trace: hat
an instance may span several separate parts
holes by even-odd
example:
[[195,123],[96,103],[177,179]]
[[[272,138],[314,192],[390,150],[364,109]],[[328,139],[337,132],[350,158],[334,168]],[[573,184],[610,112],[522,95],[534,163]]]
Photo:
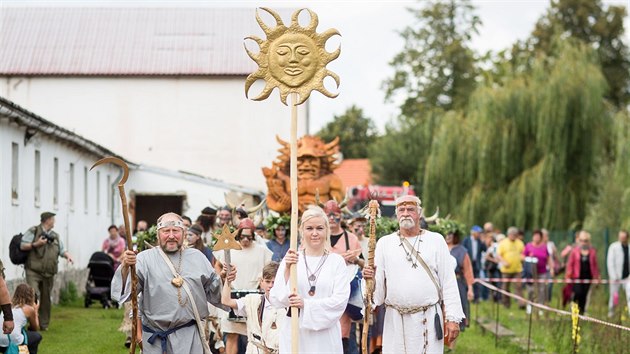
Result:
[[336,213],[340,213],[342,212],[338,204],[335,200],[331,199],[326,202],[323,209],[325,213],[325,214]]
[[201,214],[204,215],[216,215],[217,211],[213,208],[209,207],[205,207],[202,211]]
[[483,232],[483,230],[480,226],[476,225],[475,225],[471,228],[471,232]]
[[55,216],[57,214],[50,212],[45,212],[41,214],[40,219],[41,222],[44,222],[50,218]]
[[256,230],[264,230],[266,229],[264,224],[262,223],[261,223],[256,226]]
[[197,224],[194,224],[188,228],[188,232],[189,231],[199,236],[203,233],[203,230],[201,226]]
[[249,218],[243,218],[239,223],[238,228],[239,230],[247,228],[253,230],[257,229],[256,228],[254,222]]

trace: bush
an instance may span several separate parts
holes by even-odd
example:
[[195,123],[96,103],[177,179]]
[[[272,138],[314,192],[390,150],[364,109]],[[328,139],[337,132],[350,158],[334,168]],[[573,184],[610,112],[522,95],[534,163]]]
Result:
[[60,305],[69,305],[76,301],[78,301],[77,300],[79,296],[78,295],[77,288],[75,283],[71,281],[67,282],[65,287],[60,290],[60,292],[59,301]]

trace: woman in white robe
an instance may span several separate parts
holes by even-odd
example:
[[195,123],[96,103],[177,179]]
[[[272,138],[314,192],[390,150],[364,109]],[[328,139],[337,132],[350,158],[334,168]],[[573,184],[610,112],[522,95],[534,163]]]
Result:
[[[300,227],[304,249],[297,252],[289,250],[282,261],[278,270],[273,288],[270,293],[270,302],[275,307],[287,308],[296,305],[299,309],[299,353],[343,353],[343,349],[339,319],[344,313],[350,293],[350,286],[346,276],[346,265],[344,259],[339,255],[329,252],[329,230],[328,219],[321,208],[311,207],[303,214]],[[281,317],[279,350],[280,354],[291,353],[291,318],[287,316]],[[298,294],[291,294],[289,280],[289,265],[297,263]]]

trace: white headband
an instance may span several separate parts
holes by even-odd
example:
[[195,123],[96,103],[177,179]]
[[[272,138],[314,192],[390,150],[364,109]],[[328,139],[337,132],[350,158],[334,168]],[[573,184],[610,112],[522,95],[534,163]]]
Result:
[[184,231],[185,227],[182,221],[178,220],[168,220],[170,221],[166,221],[158,222],[157,226],[157,230],[161,230],[160,229],[173,226],[174,227],[178,227],[183,229]]

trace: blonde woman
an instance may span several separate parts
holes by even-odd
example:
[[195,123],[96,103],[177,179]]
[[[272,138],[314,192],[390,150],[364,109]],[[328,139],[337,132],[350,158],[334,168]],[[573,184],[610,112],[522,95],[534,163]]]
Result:
[[[270,292],[270,301],[273,306],[278,308],[299,307],[299,353],[343,353],[341,330],[339,321],[345,310],[350,292],[350,285],[347,280],[345,260],[340,256],[330,252],[330,235],[328,219],[321,208],[311,206],[304,212],[300,225],[303,249],[298,252],[289,250],[282,261],[277,272],[274,285]],[[291,353],[291,318],[283,315],[280,331],[279,353]],[[289,281],[289,269],[291,264],[297,264],[297,294],[291,292]]]

